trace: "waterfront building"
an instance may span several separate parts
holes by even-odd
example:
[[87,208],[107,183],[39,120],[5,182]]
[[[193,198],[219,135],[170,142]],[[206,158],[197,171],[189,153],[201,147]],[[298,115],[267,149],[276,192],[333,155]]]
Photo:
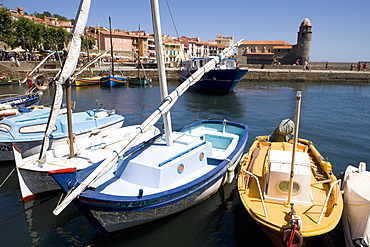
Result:
[[71,21],[62,21],[57,19],[59,18],[51,17],[46,17],[45,15],[43,19],[30,15],[25,15],[22,7],[17,7],[17,10],[11,9],[7,9],[7,10],[10,14],[10,15],[13,20],[17,20],[21,17],[27,18],[28,19],[34,22],[40,23],[45,25],[45,26],[57,28],[62,28],[66,30],[67,32],[71,32],[73,27]]
[[242,45],[238,49],[238,55],[246,56],[248,64],[294,64],[298,61],[301,66],[305,61],[309,61],[310,49],[312,34],[312,26],[310,21],[307,17],[301,22],[297,36],[297,44],[293,45],[285,42],[286,41],[243,41]]

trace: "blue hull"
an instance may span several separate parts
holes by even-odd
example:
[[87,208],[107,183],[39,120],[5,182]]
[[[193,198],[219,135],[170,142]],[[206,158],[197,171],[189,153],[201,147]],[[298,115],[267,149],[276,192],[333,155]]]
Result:
[[9,104],[13,107],[21,108],[26,107],[33,105],[38,105],[39,102],[41,98],[41,95],[37,94],[33,94],[35,95],[27,95],[5,99],[1,101],[0,100],[0,104],[4,103],[8,103]]
[[106,76],[101,78],[100,81],[103,86],[111,87],[124,86],[126,82],[126,78],[125,77],[117,76]]
[[[22,156],[25,157],[38,153],[43,140],[46,127],[50,113],[50,108],[46,108],[27,113],[9,117],[3,119],[1,122],[4,126],[9,126],[7,131],[0,131],[0,142],[1,146],[4,150],[0,153],[0,160],[14,160],[12,144],[15,144],[22,152]],[[72,113],[73,123],[73,127],[72,128],[75,135],[89,135],[92,131],[115,128],[121,127],[124,121],[124,117],[109,111],[102,109],[96,109],[83,112]],[[50,147],[53,147],[53,143],[64,140],[68,137],[68,123],[66,114],[62,114],[58,116],[55,126],[55,130],[50,135]],[[98,117],[101,113],[104,117]]]
[[[207,158],[207,164],[213,167],[210,171],[199,177],[186,183],[168,190],[157,193],[146,195],[145,189],[134,196],[123,196],[106,194],[93,189],[89,189],[82,193],[74,202],[76,205],[101,235],[105,235],[110,232],[117,231],[148,222],[179,212],[196,204],[204,200],[216,191],[224,183],[227,170],[230,164],[236,164],[239,160],[244,150],[246,144],[248,133],[248,127],[237,123],[227,122],[226,128],[236,132],[239,137],[237,144],[230,155],[225,159]],[[51,173],[54,178],[66,192],[70,189],[69,185],[73,184],[77,185],[93,171],[98,164],[95,165],[81,171],[77,172],[73,169],[54,171]],[[210,128],[217,128],[221,132],[225,128],[220,120],[207,120],[184,127],[179,133],[187,132],[199,125],[206,125]],[[124,156],[136,156],[143,152],[139,146],[127,152]],[[146,148],[146,144],[142,144],[144,151]]]
[[[195,84],[192,86],[197,90],[212,93],[222,93],[226,94],[231,92],[244,76],[248,71],[248,69],[215,69],[208,72]],[[185,75],[180,75],[182,80],[187,79],[190,75],[183,74]],[[194,73],[195,71],[191,71],[191,74]]]

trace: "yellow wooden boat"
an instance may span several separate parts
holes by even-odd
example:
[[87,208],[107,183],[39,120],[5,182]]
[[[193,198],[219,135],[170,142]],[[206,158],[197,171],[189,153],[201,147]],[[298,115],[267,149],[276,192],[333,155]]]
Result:
[[97,76],[93,77],[87,77],[83,78],[79,77],[76,77],[74,82],[75,86],[79,86],[92,85],[99,85],[100,83],[101,76],[100,78],[100,76]]
[[[282,132],[278,126],[272,136],[260,136],[256,138],[249,151],[241,158],[241,170],[238,177],[238,189],[241,200],[245,208],[254,220],[258,222],[261,227],[276,246],[302,246],[313,237],[324,234],[334,229],[340,220],[343,208],[343,201],[340,191],[340,181],[333,175],[331,163],[327,162],[310,141],[298,138],[291,140],[286,139],[292,132],[288,133],[284,138],[275,138]],[[298,122],[296,113],[296,126],[290,129],[298,132]],[[282,126],[292,120],[284,120],[279,126]],[[293,136],[299,136],[295,132]]]

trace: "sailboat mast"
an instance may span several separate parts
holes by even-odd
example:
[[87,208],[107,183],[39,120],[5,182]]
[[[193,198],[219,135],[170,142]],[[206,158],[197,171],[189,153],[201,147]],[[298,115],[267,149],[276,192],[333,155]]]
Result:
[[[159,82],[161,94],[161,98],[162,102],[167,99],[167,100],[171,100],[168,97],[168,91],[166,77],[164,59],[163,49],[162,36],[159,11],[158,0],[151,0],[152,14],[153,29],[155,38],[156,56],[157,60],[159,77]],[[170,111],[163,114],[163,116],[166,140],[166,144],[169,146],[173,145],[172,137],[171,136],[172,130],[170,114]]]
[[140,37],[140,26],[139,24],[138,37],[138,65],[137,63],[138,69],[138,77],[139,81],[141,79],[140,76],[140,68],[141,64],[140,60],[141,52]]
[[298,133],[300,116],[301,98],[301,91],[297,91],[296,99],[297,103],[296,103],[295,122],[294,135],[293,146],[292,157],[291,168],[289,185],[288,202],[288,206],[291,202],[291,199],[293,191],[294,175],[295,159],[297,146],[298,138]]
[[110,33],[110,38],[111,54],[111,75],[114,76],[114,59],[113,61],[114,57],[113,50],[112,33],[111,22],[111,17],[109,17],[109,21]]

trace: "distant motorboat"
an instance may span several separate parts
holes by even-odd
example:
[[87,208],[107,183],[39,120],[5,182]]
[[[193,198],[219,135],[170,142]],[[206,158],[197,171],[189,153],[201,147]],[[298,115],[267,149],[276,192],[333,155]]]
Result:
[[[211,70],[203,75],[203,76],[198,82],[193,85],[193,88],[200,91],[212,93],[230,93],[240,81],[249,70],[246,68],[240,68],[238,67],[236,59],[230,58],[224,58],[219,65],[217,65]],[[196,58],[189,60],[187,60],[181,63],[181,68],[179,71],[180,80],[183,81],[190,77],[197,69],[201,67],[215,56],[208,56],[204,58]]]
[[[22,153],[23,158],[40,152],[40,148],[43,140],[50,113],[50,107],[22,114],[15,116],[7,117],[0,121],[0,161],[10,160],[14,160],[12,146],[16,146]],[[96,132],[119,128],[122,126],[124,120],[123,116],[116,114],[114,110],[110,111],[102,109],[94,109],[89,111],[73,113],[73,131],[76,136],[83,136],[88,137]],[[49,148],[53,148],[65,142],[68,136],[67,115],[62,111],[58,116],[54,129],[50,137],[50,141]]]

